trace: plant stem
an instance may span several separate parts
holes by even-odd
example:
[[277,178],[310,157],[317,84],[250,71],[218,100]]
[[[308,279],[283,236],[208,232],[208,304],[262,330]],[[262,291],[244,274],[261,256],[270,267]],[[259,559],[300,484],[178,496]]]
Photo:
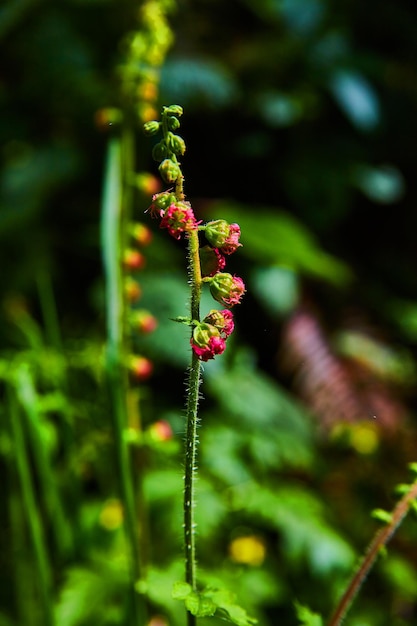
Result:
[[[194,511],[195,501],[195,480],[196,466],[198,410],[199,390],[201,379],[201,366],[200,361],[193,351],[189,374],[186,413],[187,420],[185,450],[184,506],[185,571],[186,582],[195,590],[196,586],[196,564]],[[193,231],[189,234],[188,245],[188,253],[191,284],[191,319],[199,321],[200,317],[201,273],[199,255],[198,231]],[[196,622],[195,616],[188,612],[187,616],[188,626],[193,626]]]
[[122,211],[124,207],[123,188],[123,151],[119,138],[112,138],[109,143],[107,159],[102,211],[102,236],[103,256],[106,284],[107,344],[106,365],[111,405],[111,410],[121,492],[125,517],[125,525],[131,560],[131,587],[134,624],[138,625],[145,622],[144,609],[134,586],[142,574],[141,556],[139,546],[139,530],[136,517],[135,494],[129,448],[126,433],[128,423],[127,410],[127,380],[125,364],[124,327],[124,298],[121,262],[122,258]]
[[375,561],[382,547],[386,545],[408,512],[412,503],[417,497],[417,480],[410,486],[409,490],[400,500],[393,511],[391,517],[391,521],[378,531],[371,542],[368,547],[361,565],[352,578],[334,613],[328,623],[328,626],[340,626],[345,616]]
[[46,626],[53,626],[54,622],[52,598],[52,575],[41,518],[36,499],[34,486],[28,457],[28,453],[22,421],[21,411],[16,398],[14,390],[9,387],[8,394],[10,412],[11,430],[13,439],[17,473],[19,479],[24,510],[35,560],[36,575],[38,582],[43,613],[42,623]]

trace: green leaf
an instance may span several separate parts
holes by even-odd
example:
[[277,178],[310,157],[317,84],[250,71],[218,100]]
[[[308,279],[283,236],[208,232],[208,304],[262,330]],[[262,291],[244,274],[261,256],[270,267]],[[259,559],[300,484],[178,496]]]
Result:
[[212,599],[203,593],[205,592],[196,592],[196,591],[189,594],[185,599],[185,605],[188,611],[197,617],[213,616],[216,611],[216,604],[211,600]]
[[392,514],[382,509],[374,509],[371,514],[371,515],[374,519],[384,522],[382,523],[390,524],[392,521]]
[[192,592],[192,586],[187,583],[182,581],[178,581],[174,583],[172,592],[172,596],[174,599],[183,600]]
[[318,614],[313,612],[308,608],[296,602],[295,606],[297,617],[300,622],[300,626],[322,626],[323,622],[321,616]]

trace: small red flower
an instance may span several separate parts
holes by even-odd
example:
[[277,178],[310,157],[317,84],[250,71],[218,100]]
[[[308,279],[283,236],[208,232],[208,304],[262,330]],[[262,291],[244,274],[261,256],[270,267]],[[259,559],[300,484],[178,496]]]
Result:
[[161,228],[167,228],[170,234],[176,239],[180,239],[182,233],[193,230],[198,229],[198,223],[195,218],[192,208],[188,203],[183,202],[175,204],[171,204],[164,212],[160,225]]

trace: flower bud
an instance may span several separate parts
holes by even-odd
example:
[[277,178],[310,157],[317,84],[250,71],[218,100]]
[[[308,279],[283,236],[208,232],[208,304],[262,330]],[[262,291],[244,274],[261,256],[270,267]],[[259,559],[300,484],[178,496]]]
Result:
[[167,144],[172,151],[176,154],[182,155],[185,153],[186,147],[184,139],[180,136],[172,133],[169,133],[167,140]]
[[192,208],[188,202],[176,202],[175,204],[171,204],[165,211],[160,224],[160,228],[167,228],[171,236],[179,240],[181,235],[184,232],[194,230],[198,227],[198,223],[195,218]]
[[219,248],[222,253],[226,254],[230,254],[236,251],[237,248],[241,246],[239,242],[240,232],[240,228],[238,224],[230,224],[226,221],[221,219],[207,223],[205,227],[205,235],[210,244],[217,248]]
[[161,186],[160,181],[157,177],[145,172],[143,172],[134,176],[133,182],[136,187],[144,194],[149,195],[154,194],[160,190]]
[[148,379],[151,375],[153,371],[153,365],[151,361],[145,357],[131,355],[129,361],[128,365],[129,371],[132,377],[139,382]]
[[157,320],[149,311],[142,309],[133,312],[130,318],[131,323],[133,328],[139,332],[146,334],[153,332],[157,326]]
[[130,303],[133,303],[140,299],[142,294],[142,290],[139,284],[135,280],[130,277],[127,277],[124,283],[124,292],[125,296]]
[[168,192],[164,192],[153,196],[153,201],[149,208],[148,208],[146,212],[149,212],[152,218],[162,218],[164,215],[166,207],[167,208],[172,204],[176,202],[176,195]]
[[215,326],[202,322],[198,322],[194,328],[190,342],[192,349],[201,361],[207,361],[214,358],[216,354],[221,354],[225,351],[226,344],[225,340],[221,337],[219,332]]
[[170,440],[173,436],[173,431],[171,426],[168,421],[164,420],[159,420],[153,423],[148,429],[148,432],[152,440],[157,442],[161,442]]
[[169,130],[173,131],[178,129],[180,127],[180,123],[178,119],[176,117],[172,116],[171,116],[167,118],[167,125],[169,129]]
[[175,183],[179,176],[180,172],[179,166],[170,159],[164,159],[158,168],[162,178],[167,183]]
[[125,249],[123,257],[123,264],[126,270],[138,270],[144,267],[145,263],[145,258],[138,250],[132,249]]
[[149,245],[152,240],[152,232],[148,227],[141,223],[132,223],[130,226],[130,232],[136,244],[140,245],[145,246]]
[[164,160],[167,156],[168,155],[168,151],[167,147],[163,141],[161,141],[154,146],[152,150],[152,157],[155,161],[160,162]]
[[174,115],[180,117],[183,113],[183,108],[179,105],[171,105],[167,107],[164,107],[164,113]]
[[224,305],[230,308],[236,304],[239,304],[242,297],[245,292],[245,286],[241,278],[232,275],[228,273],[218,273],[210,279],[210,292],[214,299]]
[[233,313],[228,310],[218,311],[220,310],[211,310],[208,315],[204,317],[203,322],[214,326],[219,332],[222,337],[226,339],[233,332],[234,328]]
[[220,254],[217,248],[213,248],[207,245],[200,248],[199,251],[201,268],[201,272],[203,277],[212,276],[218,272],[222,271],[224,269],[226,262],[224,256]]
[[147,136],[151,136],[155,134],[159,131],[160,125],[161,124],[157,121],[153,120],[145,123],[143,127],[144,132]]

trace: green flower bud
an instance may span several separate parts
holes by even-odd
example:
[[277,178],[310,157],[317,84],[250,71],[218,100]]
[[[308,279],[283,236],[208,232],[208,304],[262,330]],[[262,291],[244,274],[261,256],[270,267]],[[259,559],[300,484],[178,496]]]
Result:
[[220,248],[225,242],[229,234],[230,227],[228,222],[222,219],[208,222],[205,227],[205,236],[209,243],[216,248]]
[[170,142],[172,151],[176,154],[184,155],[186,148],[185,142],[181,136],[177,135],[172,135],[171,140]]
[[157,133],[161,124],[157,121],[149,121],[144,124],[143,129],[145,134],[149,136],[151,136]]
[[172,116],[171,116],[167,118],[167,125],[169,129],[169,130],[173,131],[178,129],[180,127],[180,123],[178,119],[176,117]]
[[161,141],[154,146],[152,150],[152,157],[155,161],[160,162],[164,160],[167,156],[168,155],[168,151],[167,147],[164,142]]
[[169,131],[166,138],[166,144],[171,151],[176,154],[184,154],[186,148],[184,140],[178,135],[176,135]]
[[183,108],[179,105],[171,105],[168,107],[164,107],[164,112],[178,117],[182,115],[183,113]]
[[156,208],[161,209],[165,209],[172,204],[176,202],[176,197],[174,193],[166,192],[162,192],[158,194],[154,194],[152,198],[152,203]]
[[175,183],[178,178],[180,174],[180,170],[179,166],[170,159],[164,159],[158,168],[161,176],[165,182],[169,184],[171,183]]

